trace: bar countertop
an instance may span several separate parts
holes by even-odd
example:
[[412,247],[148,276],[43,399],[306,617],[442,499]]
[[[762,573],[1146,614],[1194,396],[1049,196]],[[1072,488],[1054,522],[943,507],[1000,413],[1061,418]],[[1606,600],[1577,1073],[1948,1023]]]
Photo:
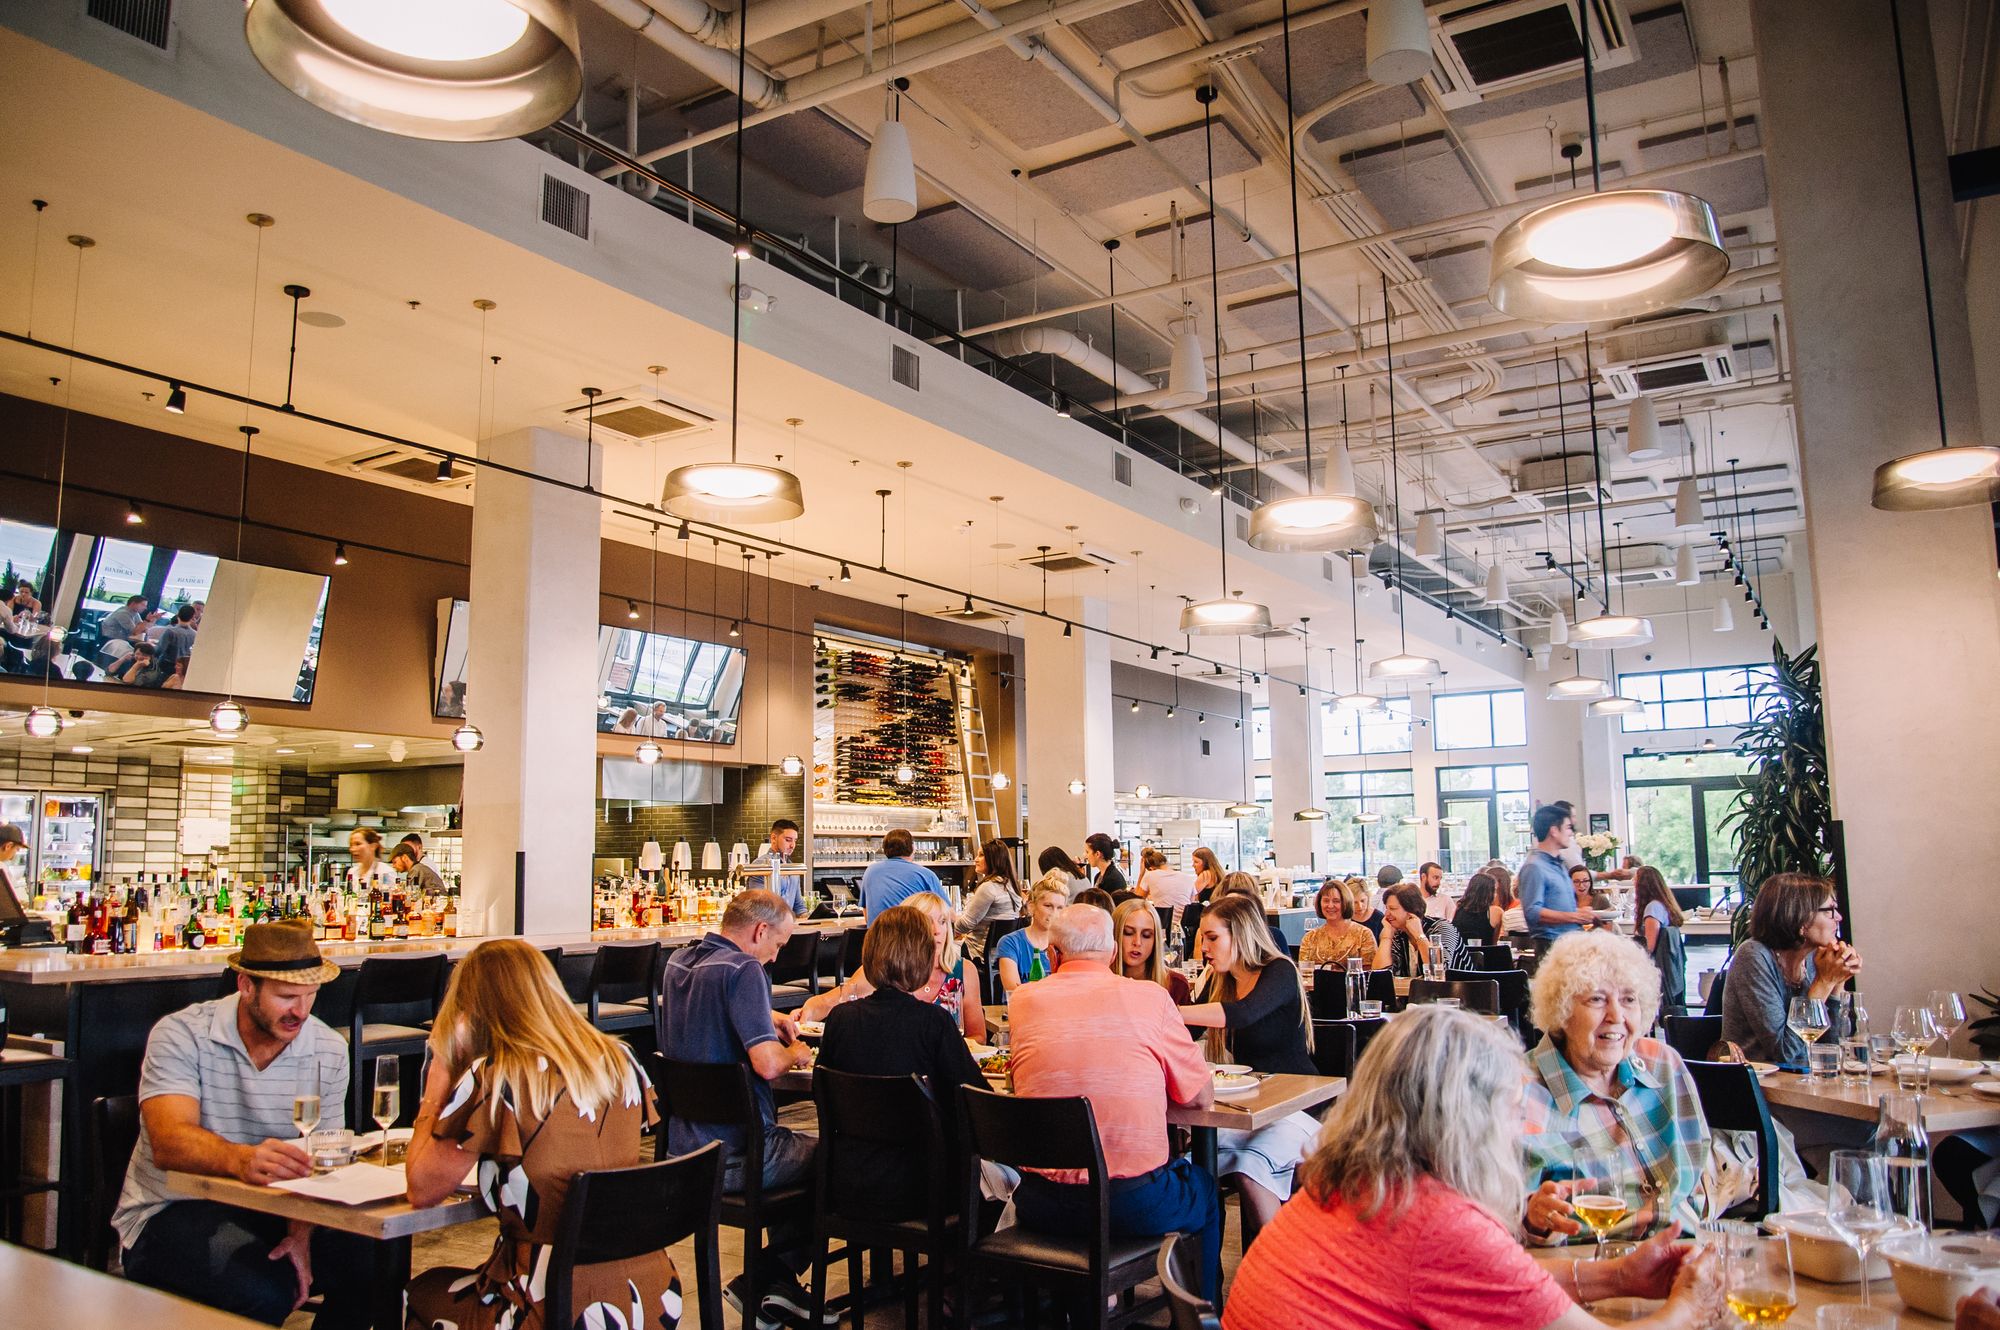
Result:
[[[0,949],[0,983],[58,985],[192,977],[208,973],[220,974],[233,947],[195,950],[177,949],[158,952],[115,955],[78,955],[56,948]],[[712,929],[712,924],[677,924],[654,928],[632,928],[528,936],[523,939],[538,948],[561,947],[569,954],[585,954],[606,943],[657,940],[670,947],[694,941]],[[436,937],[380,942],[324,942],[319,945],[327,960],[350,969],[369,956],[442,953],[457,960],[488,937]],[[801,928],[843,931],[862,922],[860,913],[848,917],[801,922]]]

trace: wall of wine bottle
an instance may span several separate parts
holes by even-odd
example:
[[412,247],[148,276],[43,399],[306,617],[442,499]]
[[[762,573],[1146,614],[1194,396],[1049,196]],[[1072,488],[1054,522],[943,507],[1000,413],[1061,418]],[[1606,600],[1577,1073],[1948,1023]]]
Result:
[[964,799],[956,691],[962,666],[948,659],[869,648],[821,636],[817,639],[814,674],[815,722],[813,793],[814,803],[963,811]]

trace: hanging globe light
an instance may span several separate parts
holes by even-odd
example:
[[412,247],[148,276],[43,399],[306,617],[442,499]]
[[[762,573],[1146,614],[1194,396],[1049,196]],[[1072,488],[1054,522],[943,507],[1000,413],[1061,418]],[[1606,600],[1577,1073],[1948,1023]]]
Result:
[[804,769],[804,763],[801,757],[795,754],[787,754],[781,759],[780,770],[785,776],[794,777],[801,775]]
[[455,750],[461,753],[470,753],[480,750],[484,743],[483,733],[467,719],[451,732],[451,742]]
[[1086,792],[1086,783],[1080,778],[1074,778],[1068,782],[1067,789],[1070,794],[1079,796]]
[[649,737],[641,742],[637,747],[634,754],[636,760],[643,765],[653,765],[659,762],[664,755],[663,750],[657,742]]
[[242,734],[248,727],[249,717],[245,708],[231,698],[218,703],[211,709],[209,722],[212,732],[220,736],[230,736]]
[[52,707],[41,705],[30,707],[24,722],[24,731],[31,738],[51,738],[56,736],[62,728],[60,713]]

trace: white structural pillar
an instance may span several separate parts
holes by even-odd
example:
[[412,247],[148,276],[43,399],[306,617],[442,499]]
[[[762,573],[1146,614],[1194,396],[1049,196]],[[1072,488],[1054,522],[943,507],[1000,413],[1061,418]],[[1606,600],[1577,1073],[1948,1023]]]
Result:
[[[1834,812],[1844,828],[1853,938],[1867,961],[1862,984],[1876,1018],[1940,985],[1962,989],[1989,980],[2000,945],[2000,913],[1967,906],[1959,874],[1922,870],[1940,852],[1957,866],[2000,863],[2000,824],[1990,805],[2000,782],[2000,710],[1991,700],[2000,670],[2000,584],[1996,584],[1993,514],[1986,506],[1931,513],[1890,513],[1871,507],[1871,474],[1881,461],[1938,443],[1930,351],[1888,0],[1753,0],[1768,172],[1779,234],[1807,519],[1813,612],[1820,647]],[[1981,440],[1964,286],[1948,185],[1928,7],[1922,0],[1902,0],[1901,12],[1949,431],[1953,443]]]
[[1323,771],[1321,709],[1325,695],[1317,692],[1301,697],[1295,684],[1273,679],[1269,681],[1272,798],[1271,829],[1273,849],[1280,867],[1302,866],[1315,871],[1321,867],[1327,844],[1327,821],[1297,821],[1293,814],[1309,807],[1326,808]]
[[[488,934],[579,931],[589,929],[596,778],[595,711],[601,503],[595,497],[481,466],[476,473],[471,545],[468,716],[485,734],[485,748],[466,757],[463,792],[464,898],[460,914],[482,922]],[[583,442],[534,427],[486,442],[481,458],[540,475],[582,481],[586,472]],[[587,472],[598,481],[600,456],[592,456]]]
[[[1029,861],[1050,843],[1077,854],[1087,834],[1115,831],[1113,776],[1113,704],[1109,639],[1080,627],[1064,638],[1062,623],[1030,616],[1024,625],[1025,657],[1026,734],[1021,748]],[[1109,620],[1105,601],[1093,597],[1050,602],[1050,613],[1101,630]],[[1071,781],[1084,781],[1083,794],[1069,793]]]

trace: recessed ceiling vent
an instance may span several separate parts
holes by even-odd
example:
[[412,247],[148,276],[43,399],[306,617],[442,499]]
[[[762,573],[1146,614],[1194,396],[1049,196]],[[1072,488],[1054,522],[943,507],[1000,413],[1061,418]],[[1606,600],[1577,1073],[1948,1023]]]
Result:
[[1035,554],[1019,560],[1021,567],[1056,573],[1102,570],[1120,565],[1122,561],[1109,551],[1086,544],[1080,544],[1074,551],[1052,551],[1046,556]]
[[594,405],[582,399],[557,408],[567,427],[582,434],[587,429],[595,435],[637,443],[654,443],[700,432],[712,426],[715,418],[680,403],[666,400],[648,389],[632,389],[619,393],[607,393],[596,397]]
[[1589,507],[1612,496],[1597,483],[1595,464],[1590,454],[1571,454],[1566,459],[1560,455],[1531,460],[1519,464],[1515,478],[1516,493],[1533,494],[1551,509],[1562,508],[1566,502],[1573,508]]
[[455,459],[441,467],[441,459],[433,454],[410,448],[390,446],[333,459],[327,465],[331,468],[344,468],[350,471],[385,476],[427,488],[443,489],[467,484],[473,476],[472,462]]
[[173,32],[173,0],[86,0],[85,15],[161,51],[170,51]]
[[1618,558],[1619,567],[1613,571],[1612,582],[1624,586],[1640,586],[1673,582],[1675,574],[1673,556],[1662,547],[1656,546],[1627,547]]
[[590,238],[590,195],[582,188],[545,173],[542,178],[540,214],[542,221],[586,241]]
[[1590,8],[1589,30],[1592,67],[1598,72],[1631,64],[1635,57],[1623,0],[1448,0],[1428,10],[1435,67],[1426,77],[1443,108],[1456,109],[1505,96],[1529,86],[1581,74],[1584,49],[1584,5]]
[[1737,381],[1730,337],[1725,321],[1714,320],[1650,330],[1642,325],[1615,333],[1606,340],[1606,360],[1599,371],[1614,397],[1623,401],[1647,394],[1670,392],[1698,386],[1730,386]]

